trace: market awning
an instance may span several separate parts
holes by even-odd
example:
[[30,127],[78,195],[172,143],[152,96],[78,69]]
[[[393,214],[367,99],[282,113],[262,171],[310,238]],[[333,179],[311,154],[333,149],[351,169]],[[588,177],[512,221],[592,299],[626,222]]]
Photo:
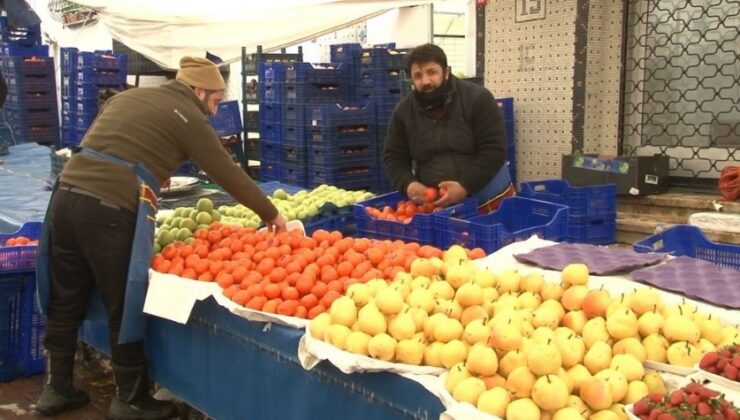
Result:
[[177,69],[180,57],[187,55],[205,56],[206,51],[223,59],[226,63],[239,60],[242,46],[253,52],[259,44],[267,52],[294,45],[357,23],[396,8],[430,3],[432,0],[378,0],[374,1],[354,0],[343,1],[333,0],[215,0],[211,1],[193,0],[164,0],[160,1],[142,0],[74,0],[79,4],[96,10],[101,20],[107,27],[112,37],[166,68]]

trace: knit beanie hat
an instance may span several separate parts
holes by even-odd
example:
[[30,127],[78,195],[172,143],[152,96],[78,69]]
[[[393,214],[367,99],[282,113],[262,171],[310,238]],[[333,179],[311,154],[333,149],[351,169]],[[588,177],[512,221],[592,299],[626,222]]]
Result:
[[225,90],[225,82],[216,65],[206,58],[185,56],[180,59],[180,68],[176,76],[176,80],[182,81],[190,86],[210,90]]

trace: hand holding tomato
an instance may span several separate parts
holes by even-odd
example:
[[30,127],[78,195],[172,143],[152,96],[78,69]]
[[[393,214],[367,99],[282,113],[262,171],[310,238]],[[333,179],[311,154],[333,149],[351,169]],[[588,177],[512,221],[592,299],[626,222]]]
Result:
[[418,181],[412,181],[408,186],[406,190],[406,194],[410,200],[417,204],[422,204],[425,202],[426,186]]
[[468,195],[467,191],[459,182],[453,181],[442,181],[439,185],[440,198],[432,204],[436,207],[448,207],[462,202]]

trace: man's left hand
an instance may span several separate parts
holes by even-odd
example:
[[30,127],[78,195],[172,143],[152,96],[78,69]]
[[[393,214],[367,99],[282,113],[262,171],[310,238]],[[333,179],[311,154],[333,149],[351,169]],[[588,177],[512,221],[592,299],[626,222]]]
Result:
[[459,182],[453,181],[441,181],[438,186],[440,190],[441,196],[438,200],[433,203],[435,206],[442,207],[448,207],[459,203],[465,199],[468,195],[467,191]]

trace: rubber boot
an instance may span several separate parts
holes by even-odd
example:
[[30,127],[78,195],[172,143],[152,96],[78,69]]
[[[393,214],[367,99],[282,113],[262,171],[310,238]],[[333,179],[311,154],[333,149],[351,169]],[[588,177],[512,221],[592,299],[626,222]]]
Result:
[[74,352],[48,352],[47,359],[48,376],[42,392],[36,404],[36,410],[41,414],[49,416],[80,407],[89,402],[89,396],[87,392],[73,387]]
[[156,400],[149,393],[149,379],[147,366],[125,367],[113,364],[113,369],[116,385],[116,394],[109,408],[107,418],[112,420],[133,419],[168,419],[177,415],[177,407],[172,402]]

